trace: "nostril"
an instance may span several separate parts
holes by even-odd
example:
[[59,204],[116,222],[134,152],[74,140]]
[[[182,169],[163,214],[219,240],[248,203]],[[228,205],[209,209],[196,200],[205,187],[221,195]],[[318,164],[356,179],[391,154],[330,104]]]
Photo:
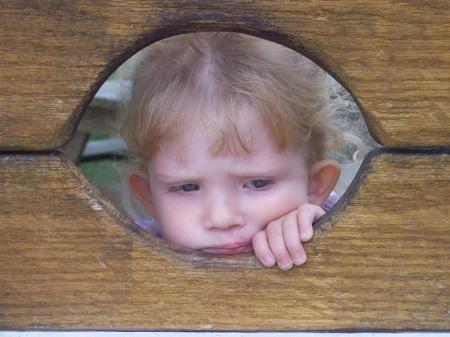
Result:
[[222,192],[215,195],[209,195],[209,202],[205,206],[205,224],[207,228],[226,230],[234,229],[243,226],[245,223],[244,218],[232,200],[232,196]]
[[235,230],[242,227],[244,225],[242,224],[235,224],[231,226],[230,225],[229,230]]
[[229,230],[234,230],[241,227],[245,224],[243,217],[230,210],[224,211],[224,209],[220,210],[216,209],[216,211],[212,210],[208,217],[208,218],[205,222],[205,227],[210,229]]
[[242,225],[237,223],[224,223],[212,222],[208,222],[205,227],[209,229],[214,229],[221,230],[225,231],[234,230],[238,228],[242,227]]

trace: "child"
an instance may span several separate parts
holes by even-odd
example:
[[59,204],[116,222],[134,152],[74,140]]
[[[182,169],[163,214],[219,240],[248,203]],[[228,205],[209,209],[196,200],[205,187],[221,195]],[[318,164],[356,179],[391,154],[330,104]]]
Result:
[[[340,166],[336,160],[330,158],[330,150],[344,148],[348,139],[358,146],[358,138],[347,131],[349,124],[344,120],[338,94],[330,97],[330,81],[322,70],[310,61],[290,49],[268,41],[238,33],[212,32],[180,35],[157,42],[145,50],[134,72],[128,110],[121,123],[121,133],[129,148],[132,165],[128,172],[126,183],[147,214],[144,218],[134,215],[136,222],[166,240],[185,247],[215,254],[235,254],[254,251],[257,258],[266,266],[278,265],[283,271],[306,262],[306,255],[301,243],[311,239],[313,234],[312,223],[324,214],[323,203],[331,207],[337,198],[333,191],[340,174]],[[149,223],[150,215],[155,221]]]

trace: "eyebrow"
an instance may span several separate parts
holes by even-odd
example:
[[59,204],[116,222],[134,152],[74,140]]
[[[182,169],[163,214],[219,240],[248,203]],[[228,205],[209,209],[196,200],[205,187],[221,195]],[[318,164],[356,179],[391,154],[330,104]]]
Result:
[[[230,172],[229,176],[230,175],[234,177],[244,178],[253,177],[275,177],[282,174],[285,170],[283,166],[278,168],[270,168],[263,170],[254,169],[250,170],[244,170],[240,171],[238,170],[234,172]],[[154,175],[158,178],[165,180],[199,180],[198,176],[190,176],[189,174],[183,175],[157,173]]]
[[156,180],[164,184],[177,184],[187,182],[199,181],[200,177],[188,174],[184,175],[183,175],[156,173],[155,176]]
[[185,181],[194,180],[199,180],[196,177],[187,175],[182,176],[178,175],[173,175],[167,174],[157,173],[155,174],[156,178],[164,180],[177,180],[182,181],[187,180]]
[[285,170],[284,167],[280,167],[276,168],[270,168],[261,170],[257,168],[249,170],[243,170],[241,171],[237,170],[236,172],[232,172],[232,175],[238,177],[275,177],[282,174]]

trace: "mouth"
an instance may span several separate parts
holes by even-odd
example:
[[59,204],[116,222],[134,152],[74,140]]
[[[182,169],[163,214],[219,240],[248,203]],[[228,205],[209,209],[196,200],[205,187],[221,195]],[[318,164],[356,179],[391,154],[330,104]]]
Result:
[[231,243],[233,244],[220,245],[222,246],[209,247],[201,250],[208,253],[225,255],[238,254],[245,253],[253,251],[253,248],[251,243]]

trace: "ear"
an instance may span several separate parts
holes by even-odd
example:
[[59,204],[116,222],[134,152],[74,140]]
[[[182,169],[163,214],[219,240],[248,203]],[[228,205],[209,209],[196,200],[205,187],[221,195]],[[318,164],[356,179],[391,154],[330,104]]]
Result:
[[145,173],[141,171],[135,171],[128,176],[128,185],[133,194],[142,204],[152,217],[155,217],[155,211],[154,204],[152,200],[151,195],[150,185],[147,177]]
[[335,186],[340,175],[340,167],[338,162],[334,160],[323,160],[313,164],[311,168],[309,182],[309,189],[308,194],[310,203],[318,205],[322,205],[325,201]]

